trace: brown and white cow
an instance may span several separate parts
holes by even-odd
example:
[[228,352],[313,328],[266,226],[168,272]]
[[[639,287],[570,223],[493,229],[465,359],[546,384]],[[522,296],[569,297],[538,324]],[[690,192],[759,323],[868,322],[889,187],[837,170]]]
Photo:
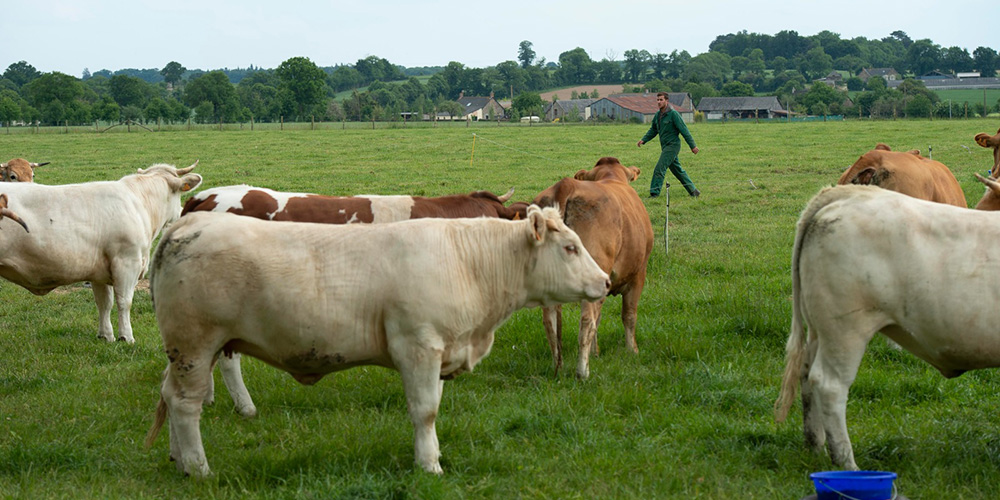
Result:
[[431,198],[415,196],[382,196],[372,195],[345,197],[283,192],[245,185],[212,188],[199,192],[185,203],[182,214],[199,211],[227,212],[268,220],[340,224],[353,223],[378,223],[420,218],[447,218],[496,217],[511,220],[524,217],[524,211],[504,206],[513,193],[513,187],[501,197],[487,191],[478,191],[463,195],[453,195]]
[[954,175],[944,164],[921,156],[918,150],[903,152],[891,151],[887,145],[879,142],[874,149],[864,154],[842,174],[837,183],[839,185],[853,184],[862,185],[873,185],[917,198],[967,208],[967,204],[963,190]]
[[585,250],[578,236],[562,222],[557,210],[529,207],[526,220],[510,221],[492,218],[411,220],[388,224],[337,225],[262,221],[254,218],[215,213],[188,213],[166,231],[155,252],[151,281],[155,311],[168,361],[155,420],[146,441],[151,445],[168,414],[170,422],[170,454],[182,471],[199,477],[209,474],[199,428],[200,412],[210,386],[212,366],[221,352],[243,352],[289,373],[299,382],[310,386],[329,373],[361,365],[378,365],[400,371],[410,418],[415,430],[415,461],[428,472],[441,473],[435,422],[445,380],[472,369],[491,349],[496,329],[517,309],[582,300],[599,300],[607,291],[611,281]]
[[993,165],[991,169],[990,177],[984,177],[977,173],[974,175],[988,188],[975,208],[979,210],[990,210],[995,211],[1000,210],[1000,129],[993,137],[985,133],[979,133],[974,138],[976,143],[985,148],[993,148]]
[[[226,212],[265,220],[326,223],[330,224],[383,223],[422,218],[456,218],[491,217],[514,220],[525,218],[527,204],[514,204],[510,207],[503,206],[513,194],[513,188],[499,197],[487,191],[479,191],[464,195],[452,195],[433,198],[400,195],[386,196],[371,195],[350,197],[328,196],[306,193],[281,192],[247,185],[235,185],[207,189],[196,194],[185,203],[182,215],[203,211]],[[239,414],[248,417],[256,416],[257,410],[242,378],[239,354],[233,354],[222,359],[219,364],[220,371]],[[207,402],[214,402],[214,387],[210,390]]]
[[134,339],[130,322],[130,309],[136,284],[147,268],[152,243],[164,226],[180,216],[180,194],[195,188],[202,182],[201,176],[191,172],[195,165],[182,169],[170,165],[158,164],[118,180],[54,186],[22,182],[5,185],[3,189],[10,198],[10,209],[17,213],[31,229],[30,235],[19,232],[6,232],[0,240],[0,276],[38,295],[45,295],[59,286],[85,281],[91,282],[99,314],[98,337],[108,341],[114,340],[111,318],[112,302],[118,308],[118,339],[131,343]]
[[805,441],[821,452],[825,443],[834,464],[847,469],[857,469],[847,429],[846,416],[848,394],[869,341],[879,332],[936,368],[945,377],[955,377],[969,370],[1000,366],[1000,335],[994,311],[981,306],[1000,296],[1000,257],[990,250],[1000,239],[1000,214],[948,206],[866,186],[840,186],[824,189],[808,203],[798,222],[792,257],[792,319],[780,396],[775,405],[776,420],[784,421],[801,383]]
[[[584,245],[603,270],[611,275],[612,283],[610,295],[622,295],[622,318],[627,346],[634,352],[638,352],[635,336],[638,303],[645,283],[647,262],[653,247],[653,231],[647,211],[630,183],[640,176],[640,168],[623,166],[617,158],[605,157],[600,159],[592,169],[578,171],[573,178],[564,178],[538,195],[533,201],[540,206],[558,206],[562,212],[565,223],[578,233]],[[604,298],[598,301],[581,303],[578,363],[576,373],[579,378],[587,378],[589,374],[589,357],[592,346],[596,347],[596,334]],[[562,363],[562,314],[560,305],[543,309],[543,321],[557,373]]]
[[34,168],[41,166],[47,165],[51,162],[44,162],[40,163],[30,162],[22,158],[15,158],[4,163],[0,164],[0,182],[33,182]]
[[8,199],[6,194],[0,194],[0,221],[4,218],[8,218],[16,222],[23,227],[26,232],[30,232],[27,225],[18,215],[8,208]]

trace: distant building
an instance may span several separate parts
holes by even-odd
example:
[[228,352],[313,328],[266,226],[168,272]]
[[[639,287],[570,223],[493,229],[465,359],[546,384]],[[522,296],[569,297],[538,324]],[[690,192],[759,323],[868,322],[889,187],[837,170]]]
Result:
[[591,115],[591,105],[597,99],[572,99],[568,100],[558,100],[547,104],[544,111],[546,121],[552,121],[558,119],[563,122],[566,116],[573,113],[574,107],[580,120],[588,120]]
[[[658,111],[655,93],[644,93],[642,94],[616,94],[598,100],[591,104],[591,117],[605,117],[615,120],[629,120],[635,118],[642,123],[649,123]],[[668,105],[679,113],[686,124],[694,121],[694,109],[690,95],[686,93],[668,93]]]
[[893,68],[866,68],[861,71],[858,76],[864,81],[867,82],[869,78],[876,76],[880,76],[888,82],[889,81],[901,80],[899,73]]
[[489,97],[466,97],[462,91],[457,101],[463,108],[462,119],[488,120],[498,120],[505,117],[505,108],[496,101],[492,92]]
[[778,115],[784,116],[784,110],[776,96],[766,96],[762,97],[703,97],[696,108],[705,114],[706,119],[743,119],[754,118],[765,119],[772,118]]

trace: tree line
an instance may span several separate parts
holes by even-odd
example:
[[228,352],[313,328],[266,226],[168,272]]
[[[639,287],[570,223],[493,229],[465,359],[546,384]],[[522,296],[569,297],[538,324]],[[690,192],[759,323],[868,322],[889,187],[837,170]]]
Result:
[[[400,120],[404,113],[461,115],[463,111],[456,101],[459,95],[513,99],[513,115],[540,114],[542,103],[537,92],[554,87],[593,84],[623,84],[623,90],[689,92],[696,103],[706,96],[776,95],[791,110],[819,114],[845,114],[847,93],[827,85],[811,85],[835,70],[845,71],[847,90],[860,91],[851,112],[864,116],[927,116],[949,113],[935,93],[927,91],[918,80],[907,80],[900,88],[890,89],[878,77],[865,82],[856,76],[863,68],[893,68],[903,75],[918,76],[936,70],[946,72],[978,71],[984,76],[994,76],[1000,63],[1000,55],[991,47],[979,46],[970,54],[966,48],[939,46],[928,39],[912,40],[898,29],[882,39],[844,38],[827,30],[808,37],[786,30],[773,35],[742,32],[717,36],[707,52],[693,56],[685,50],[654,54],[640,48],[625,51],[621,60],[613,52],[596,61],[581,47],[562,52],[556,62],[537,58],[530,40],[519,43],[516,59],[477,69],[453,61],[442,67],[405,68],[373,55],[349,64],[321,68],[306,57],[292,57],[273,69],[255,68],[207,71],[189,70],[174,60],[158,70],[83,71],[82,79],[57,72],[43,74],[24,60],[10,65],[0,79],[0,123],[83,124],[96,122],[184,122],[191,120],[202,123],[293,120]],[[986,114],[997,106],[975,103],[973,113]]]

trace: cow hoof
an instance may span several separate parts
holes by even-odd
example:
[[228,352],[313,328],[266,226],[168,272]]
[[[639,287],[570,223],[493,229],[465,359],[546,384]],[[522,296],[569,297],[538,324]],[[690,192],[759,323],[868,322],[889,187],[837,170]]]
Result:
[[577,370],[576,375],[579,380],[585,380],[589,378],[589,368],[582,368]]
[[102,340],[106,342],[110,343],[114,342],[114,337],[110,335],[104,335],[100,334],[97,336],[98,340]]
[[426,465],[422,465],[423,470],[429,473],[437,475],[443,475],[443,470],[439,463],[435,462],[436,463]]
[[127,337],[121,336],[117,338],[118,341],[122,341],[127,343],[130,344],[134,344],[135,340],[131,337]]
[[236,407],[235,409],[238,414],[242,417],[247,418],[253,418],[257,416],[257,410],[255,406],[251,405],[246,407]]

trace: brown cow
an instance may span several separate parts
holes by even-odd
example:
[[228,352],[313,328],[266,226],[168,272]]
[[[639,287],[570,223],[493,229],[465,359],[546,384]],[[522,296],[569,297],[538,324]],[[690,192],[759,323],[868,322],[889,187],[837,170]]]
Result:
[[850,167],[844,172],[838,181],[838,185],[853,184],[874,185],[921,199],[963,207],[967,207],[964,193],[956,178],[944,164],[921,156],[917,149],[906,152],[893,152],[886,144],[878,143],[874,149],[864,154]]
[[4,163],[0,164],[0,182],[33,182],[33,168],[46,165],[50,162],[35,163],[28,161],[22,158],[15,158]]
[[[627,345],[634,352],[638,352],[635,336],[638,302],[645,283],[647,262],[653,247],[653,232],[647,210],[629,183],[639,177],[640,168],[623,166],[616,157],[604,157],[590,170],[581,170],[572,178],[564,178],[538,195],[533,202],[541,206],[558,206],[562,212],[565,223],[579,235],[585,247],[601,268],[611,276],[612,285],[609,295],[622,295],[622,317]],[[594,302],[582,302],[579,335],[579,360],[576,373],[579,378],[587,378],[589,374],[589,356],[592,345],[596,346],[596,332],[604,299]],[[543,309],[543,319],[557,374],[562,362],[562,320],[561,307],[556,306]]]
[[993,211],[1000,210],[1000,129],[993,137],[985,133],[979,133],[974,138],[976,143],[985,148],[992,148],[994,160],[989,179],[978,174],[975,175],[988,188],[975,208],[979,210],[989,210]]
[[[454,195],[432,198],[409,196],[374,196],[340,197],[301,193],[280,192],[246,185],[234,185],[203,190],[188,200],[182,210],[182,214],[203,211],[226,212],[267,220],[337,224],[366,223],[382,223],[423,218],[466,218],[489,217],[513,220],[526,218],[527,205],[522,203],[504,206],[513,194],[513,187],[501,197],[486,191],[478,191],[465,195]],[[256,414],[256,409],[242,379],[239,354],[234,354],[231,358],[224,356],[220,359],[219,367],[238,413],[248,417]],[[206,402],[214,401],[214,393],[210,392]]]
[[501,197],[487,191],[478,191],[465,195],[453,195],[431,198],[412,196],[379,196],[371,195],[351,197],[326,196],[306,193],[290,193],[243,185],[219,187],[201,191],[186,202],[181,215],[197,211],[228,212],[262,219],[340,224],[351,223],[378,223],[420,218],[471,218],[485,216],[511,220],[524,218],[527,205],[520,204],[514,207],[503,206],[513,194],[513,187]]

